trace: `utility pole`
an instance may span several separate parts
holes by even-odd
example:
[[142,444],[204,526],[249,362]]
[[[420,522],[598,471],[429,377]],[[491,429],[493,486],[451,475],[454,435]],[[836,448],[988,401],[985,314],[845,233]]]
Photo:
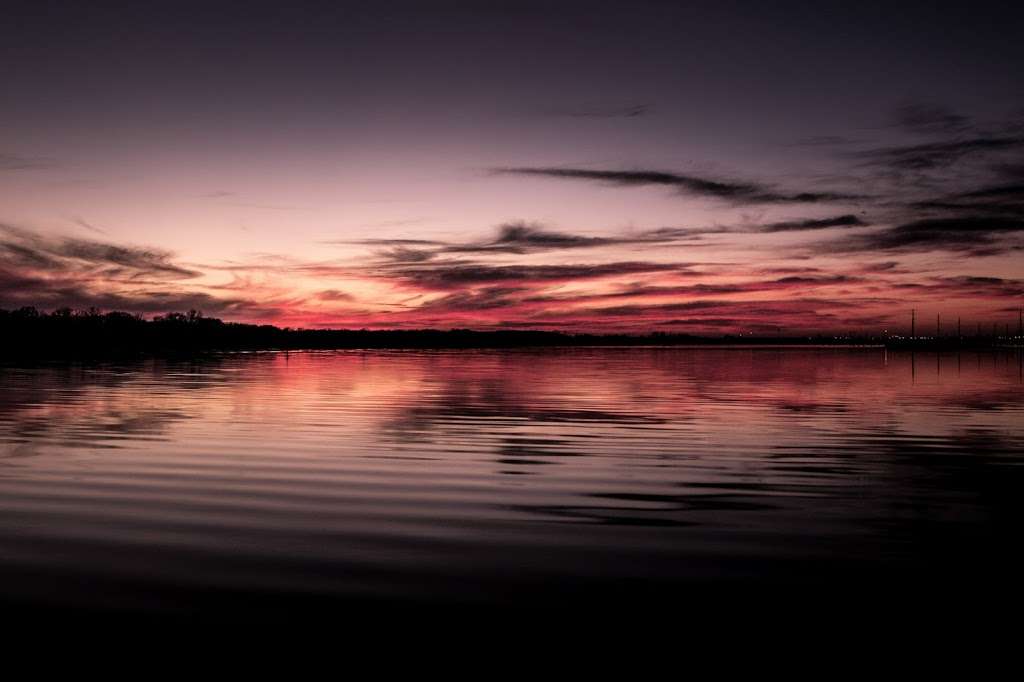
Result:
[[916,338],[916,309],[912,309],[912,320],[911,335],[911,339]]
[[941,331],[940,314],[937,314],[936,319],[936,339],[938,339],[941,335]]
[[961,318],[962,317],[958,316],[957,321],[957,336],[958,338],[962,338],[961,327]]

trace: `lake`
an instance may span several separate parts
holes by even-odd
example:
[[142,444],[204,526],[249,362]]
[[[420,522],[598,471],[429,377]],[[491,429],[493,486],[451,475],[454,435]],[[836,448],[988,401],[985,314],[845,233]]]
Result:
[[189,360],[0,367],[0,600],[5,607],[111,613],[256,618],[298,610],[325,614],[351,607],[437,606],[498,607],[616,604],[636,607],[730,591],[864,589],[1008,584],[1024,565],[1017,552],[1024,485],[1024,388],[1019,352],[895,353],[879,348],[573,348],[487,351],[371,351],[230,353]]

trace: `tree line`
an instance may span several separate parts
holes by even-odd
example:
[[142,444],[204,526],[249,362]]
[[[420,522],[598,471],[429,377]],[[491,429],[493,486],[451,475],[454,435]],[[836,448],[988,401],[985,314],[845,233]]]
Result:
[[498,348],[564,346],[781,344],[874,344],[923,346],[925,342],[917,341],[895,343],[890,339],[867,336],[778,336],[726,335],[711,337],[680,333],[660,332],[639,335],[621,334],[568,333],[557,331],[517,330],[423,329],[413,330],[299,329],[231,322],[205,316],[199,311],[173,312],[147,319],[141,315],[121,311],[103,312],[95,308],[80,310],[61,308],[48,313],[32,307],[23,307],[15,310],[0,309],[0,352],[3,356],[82,357],[145,353],[190,353],[221,350],[404,348]]

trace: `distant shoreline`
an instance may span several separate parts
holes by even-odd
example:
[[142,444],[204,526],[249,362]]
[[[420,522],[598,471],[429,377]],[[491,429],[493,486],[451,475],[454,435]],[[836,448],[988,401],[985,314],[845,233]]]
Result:
[[863,335],[755,336],[738,334],[715,337],[661,332],[645,334],[602,334],[528,330],[423,329],[419,330],[340,330],[295,329],[226,322],[193,311],[187,314],[175,313],[148,320],[121,311],[112,313],[59,311],[47,314],[28,307],[15,311],[0,310],[0,355],[4,358],[84,358],[135,355],[180,355],[222,351],[270,351],[388,349],[484,349],[602,347],[774,348],[789,347],[880,348],[917,351],[996,350],[1020,349],[1023,343],[1019,335],[926,337],[915,338]]

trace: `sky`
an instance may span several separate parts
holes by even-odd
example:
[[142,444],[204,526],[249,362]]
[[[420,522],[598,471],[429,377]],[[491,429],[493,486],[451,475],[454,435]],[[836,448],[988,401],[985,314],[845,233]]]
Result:
[[380,2],[369,3],[11,3],[0,30],[0,308],[95,308],[151,315],[194,309],[222,319],[297,327],[538,329],[715,334],[906,332],[914,308],[920,321],[961,318],[965,329],[1015,322],[1024,298],[1024,77],[1024,10],[1016,3],[973,2],[950,9],[931,3],[735,2]]

